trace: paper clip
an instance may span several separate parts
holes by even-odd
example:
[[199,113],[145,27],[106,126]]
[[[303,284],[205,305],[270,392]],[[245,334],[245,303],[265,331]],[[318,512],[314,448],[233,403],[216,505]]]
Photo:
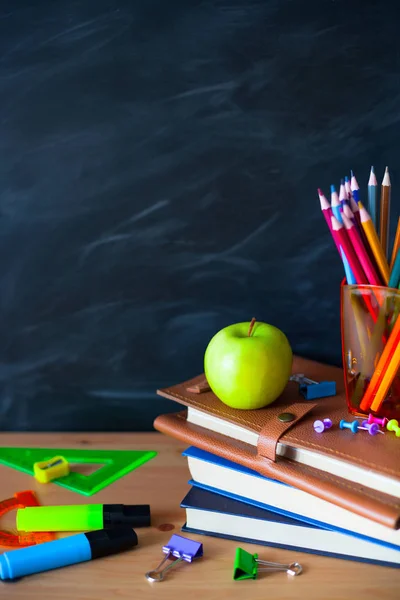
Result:
[[[291,563],[287,565],[278,563],[260,560],[258,558],[258,554],[251,554],[241,548],[237,548],[235,556],[233,578],[235,580],[256,579],[259,572],[285,572],[291,576],[296,576],[301,574],[302,570],[302,566],[296,562]],[[259,568],[258,565],[262,565],[263,568]]]
[[290,381],[293,381],[299,383],[299,391],[302,396],[307,400],[317,399],[336,395],[336,381],[325,381],[319,382],[308,378],[303,374],[295,374],[290,377]]
[[[151,582],[159,582],[163,581],[166,572],[181,562],[184,561],[191,563],[195,559],[203,556],[203,548],[202,544],[181,536],[174,534],[163,548],[163,553],[167,555],[154,570],[150,571],[145,574],[146,579]],[[168,560],[173,561],[161,570],[161,568]],[[174,556],[176,560],[172,560]]]

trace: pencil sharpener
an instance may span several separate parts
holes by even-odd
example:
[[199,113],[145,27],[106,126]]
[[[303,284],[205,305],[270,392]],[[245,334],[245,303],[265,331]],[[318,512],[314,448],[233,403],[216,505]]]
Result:
[[307,400],[313,400],[336,395],[336,381],[326,381],[318,382],[310,379],[306,377],[302,374],[297,374],[291,376],[290,380],[299,383],[299,393]]
[[55,457],[46,461],[38,462],[34,463],[33,468],[34,472],[34,476],[37,481],[41,483],[47,483],[51,481],[65,476],[69,474],[70,470],[68,461],[64,457],[60,456],[55,456]]

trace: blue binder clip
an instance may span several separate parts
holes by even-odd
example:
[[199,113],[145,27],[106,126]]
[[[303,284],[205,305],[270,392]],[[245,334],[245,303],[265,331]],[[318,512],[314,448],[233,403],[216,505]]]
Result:
[[299,383],[299,393],[307,400],[313,400],[336,395],[336,381],[325,381],[319,382],[312,380],[308,378],[303,374],[295,374],[290,377],[290,381],[294,381]]
[[[174,534],[166,545],[162,549],[165,556],[156,569],[148,572],[145,575],[148,581],[153,582],[159,582],[163,581],[166,572],[182,561],[190,563],[194,560],[203,556],[203,545],[200,543],[185,537]],[[168,565],[162,569],[160,568],[168,561],[170,561]]]

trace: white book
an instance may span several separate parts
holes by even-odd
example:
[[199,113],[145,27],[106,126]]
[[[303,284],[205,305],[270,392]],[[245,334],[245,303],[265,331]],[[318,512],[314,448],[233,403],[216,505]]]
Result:
[[[373,489],[400,499],[400,480],[393,478],[381,473],[366,469],[342,459],[339,460],[313,450],[297,448],[278,442],[276,450],[278,455],[299,463],[318,469],[330,474]],[[189,406],[187,414],[187,422],[194,424],[256,447],[259,435],[255,432]]]
[[187,458],[193,485],[212,491],[216,493],[315,525],[324,529],[339,531],[349,536],[361,537],[370,542],[387,545],[396,550],[400,550],[400,530],[395,530],[380,524],[293,487],[263,476],[252,470],[194,447],[190,447],[183,453]]
[[192,487],[180,505],[186,509],[186,523],[183,528],[184,531],[232,539],[249,543],[256,543],[293,550],[293,560],[301,564],[302,559],[298,552],[315,553],[345,559],[385,564],[398,568],[400,564],[400,551],[355,537],[351,537],[337,531],[330,531],[263,509],[221,496],[200,488]]

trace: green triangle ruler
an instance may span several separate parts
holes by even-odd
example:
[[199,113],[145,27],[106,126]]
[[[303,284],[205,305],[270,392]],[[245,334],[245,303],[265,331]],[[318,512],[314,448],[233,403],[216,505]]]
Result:
[[51,482],[75,492],[88,496],[93,495],[112,483],[156,456],[156,451],[144,451],[134,450],[130,451],[108,450],[97,450],[38,448],[27,448],[1,447],[0,452],[0,463],[31,475],[34,474],[33,463],[49,460],[57,455],[63,456],[69,463],[84,464],[98,464],[103,465],[96,471],[89,475],[72,472],[66,476]]

